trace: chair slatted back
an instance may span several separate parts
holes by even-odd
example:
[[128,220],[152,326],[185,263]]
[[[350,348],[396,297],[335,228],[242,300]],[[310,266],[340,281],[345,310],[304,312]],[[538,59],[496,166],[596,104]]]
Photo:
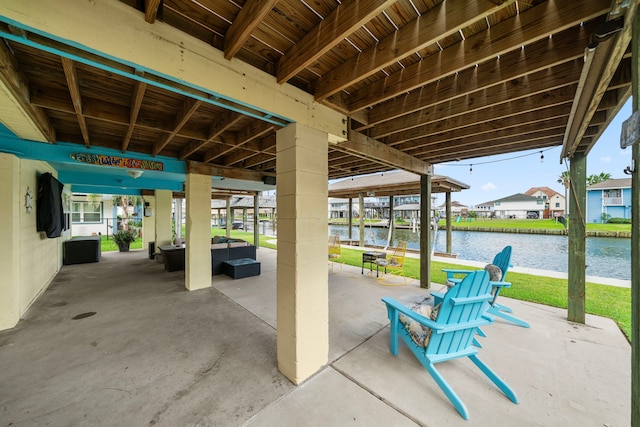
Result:
[[444,297],[436,320],[436,324],[451,326],[442,331],[434,329],[426,350],[426,354],[449,354],[464,350],[471,346],[479,324],[486,323],[482,316],[489,307],[488,301],[492,299],[490,282],[488,272],[481,270],[470,272],[464,279],[449,290]]
[[340,238],[338,234],[331,236],[329,236],[328,241],[328,254],[330,258],[335,258],[340,256],[341,254],[341,247]]
[[507,246],[495,256],[492,263],[500,268],[502,272],[502,280],[505,281],[505,277],[509,268],[511,265],[512,246]]
[[393,266],[399,266],[397,267],[403,266],[406,253],[406,249],[407,243],[406,241],[398,241],[397,245],[394,249],[391,255],[387,258],[389,260],[389,264]]

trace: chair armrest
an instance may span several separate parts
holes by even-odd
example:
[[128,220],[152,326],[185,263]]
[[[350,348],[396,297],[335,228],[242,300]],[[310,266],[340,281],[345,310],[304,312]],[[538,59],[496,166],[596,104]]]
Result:
[[489,301],[494,297],[490,294],[487,294],[487,295],[475,297],[455,297],[450,299],[454,306],[457,305],[463,305],[473,303],[475,303],[479,301]]
[[490,281],[491,286],[501,288],[510,288],[511,286],[511,282],[497,281]]
[[454,278],[454,275],[467,275],[473,271],[475,270],[454,269],[442,269],[441,271],[445,272],[447,275],[447,280],[452,281],[450,280]]
[[395,327],[395,323],[399,322],[397,314],[399,312],[425,326],[430,328],[434,330],[443,329],[443,325],[439,325],[430,319],[423,316],[418,313],[413,311],[392,298],[385,297],[381,299],[387,306],[389,318],[392,323],[392,327]]

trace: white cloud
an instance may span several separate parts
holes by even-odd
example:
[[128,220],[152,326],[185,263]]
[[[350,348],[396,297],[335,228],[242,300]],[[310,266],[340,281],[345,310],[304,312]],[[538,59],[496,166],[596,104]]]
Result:
[[490,182],[489,182],[481,187],[484,191],[488,191],[497,189],[496,185]]
[[605,163],[609,163],[613,160],[612,159],[610,156],[600,157],[601,162]]

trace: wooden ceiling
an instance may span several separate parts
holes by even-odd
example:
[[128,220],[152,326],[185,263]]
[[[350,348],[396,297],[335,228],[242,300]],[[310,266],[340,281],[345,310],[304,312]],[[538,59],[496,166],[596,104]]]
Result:
[[[416,171],[423,165],[563,145],[565,156],[588,151],[631,93],[630,17],[637,7],[637,0],[618,10],[621,0],[504,0],[277,0],[120,0],[124,4],[139,11],[139,19],[153,25],[161,21],[223,52],[226,59],[241,61],[274,76],[279,84],[291,84],[314,96],[315,100],[349,117],[348,141],[329,146],[329,179],[333,179],[400,168]],[[139,74],[135,67],[92,57],[90,53],[5,22],[0,22],[0,79],[9,87],[49,142],[66,141],[89,147],[110,147],[126,152],[159,155],[270,174],[275,172],[275,132],[288,123],[286,118],[272,117],[233,102],[204,102],[212,97],[156,76],[146,76],[150,83],[132,78]],[[78,56],[95,61],[77,61]]]

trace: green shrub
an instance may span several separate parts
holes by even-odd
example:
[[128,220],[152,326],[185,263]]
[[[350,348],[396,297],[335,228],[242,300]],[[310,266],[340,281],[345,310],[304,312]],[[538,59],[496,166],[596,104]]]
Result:
[[609,219],[608,219],[607,223],[612,224],[631,224],[631,219],[629,218],[611,218]]

